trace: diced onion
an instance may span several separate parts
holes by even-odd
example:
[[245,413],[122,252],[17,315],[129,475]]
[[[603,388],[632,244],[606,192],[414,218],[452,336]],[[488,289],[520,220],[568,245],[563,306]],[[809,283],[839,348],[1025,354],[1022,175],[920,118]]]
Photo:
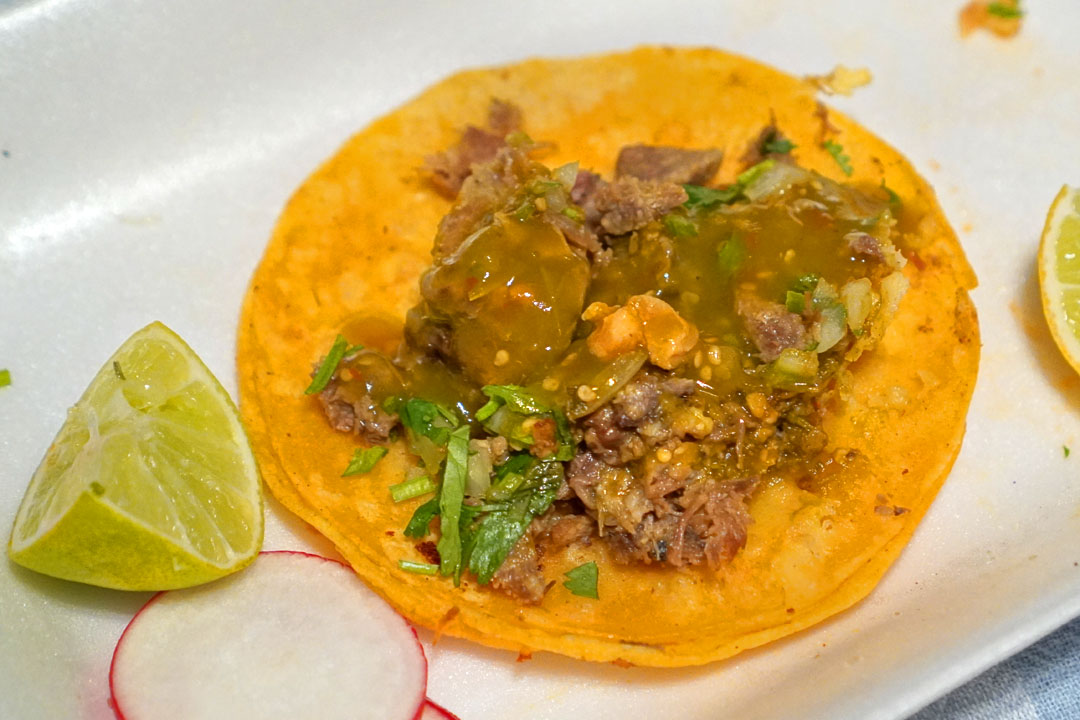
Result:
[[552,173],[553,178],[559,182],[568,193],[575,184],[579,169],[579,162],[572,162],[563,165],[553,170]]
[[477,448],[476,452],[470,452],[467,464],[467,471],[465,492],[467,496],[476,498],[485,496],[491,484],[492,460],[487,448]]
[[834,301],[820,309],[820,318],[817,328],[817,338],[818,344],[815,349],[817,353],[822,353],[832,348],[846,335],[846,311],[844,305]]
[[873,295],[871,282],[867,277],[856,280],[850,281],[841,288],[840,295],[846,312],[848,326],[855,331],[860,330],[873,308]]
[[807,171],[787,163],[779,162],[772,167],[762,172],[750,181],[743,190],[743,194],[752,202],[770,198],[783,192],[793,185],[807,181],[811,177]]

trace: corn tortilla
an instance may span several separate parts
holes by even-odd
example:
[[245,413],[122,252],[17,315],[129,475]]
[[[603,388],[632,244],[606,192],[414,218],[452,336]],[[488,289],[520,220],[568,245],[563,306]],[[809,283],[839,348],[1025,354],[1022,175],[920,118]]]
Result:
[[[821,145],[822,122],[813,88],[789,75],[734,55],[711,49],[644,48],[574,59],[541,59],[460,73],[440,82],[355,135],[298,189],[285,209],[249,287],[239,329],[238,356],[241,408],[268,487],[282,504],[330,538],[363,579],[413,623],[485,644],[522,652],[549,651],[593,661],[617,661],[649,666],[682,666],[711,662],[796,632],[845,609],[866,596],[897,557],[941,486],[960,448],[979,359],[978,324],[968,293],[976,280],[929,186],[897,151],[837,111],[827,116],[855,171],[849,179]],[[529,136],[558,144],[543,161],[552,167],[571,160],[610,176],[619,147],[639,142],[726,150],[718,180],[729,183],[740,169],[739,156],[774,113],[777,124],[795,144],[799,164],[841,181],[867,186],[885,184],[901,197],[910,227],[901,244],[913,257],[904,270],[911,286],[880,346],[853,365],[849,395],[834,403],[825,425],[836,462],[809,488],[782,480],[759,489],[749,505],[754,520],[746,547],[721,571],[617,565],[600,543],[567,549],[543,563],[549,581],[589,559],[600,566],[599,601],[551,591],[539,606],[527,606],[467,578],[458,589],[447,579],[399,571],[398,558],[421,559],[401,531],[420,500],[394,504],[387,487],[402,480],[413,459],[400,441],[367,476],[341,478],[356,441],[330,428],[316,400],[303,394],[313,368],[340,332],[373,316],[387,317],[392,328],[418,300],[418,277],[429,264],[434,230],[451,203],[431,190],[419,171],[425,156],[451,146],[465,123],[481,125],[493,96],[521,106]]]

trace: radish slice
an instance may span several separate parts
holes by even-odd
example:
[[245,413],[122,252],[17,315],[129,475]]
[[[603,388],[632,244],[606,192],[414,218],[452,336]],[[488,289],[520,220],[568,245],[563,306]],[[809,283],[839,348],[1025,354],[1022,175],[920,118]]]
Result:
[[432,701],[429,699],[426,700],[418,720],[460,720],[457,716]]
[[413,629],[343,564],[303,552],[263,552],[250,568],[209,585],[157,594],[140,610],[125,629],[114,652],[110,674],[112,698],[120,720],[204,720],[246,718],[266,719],[310,717],[356,720],[412,720],[421,714],[426,689],[427,661]]

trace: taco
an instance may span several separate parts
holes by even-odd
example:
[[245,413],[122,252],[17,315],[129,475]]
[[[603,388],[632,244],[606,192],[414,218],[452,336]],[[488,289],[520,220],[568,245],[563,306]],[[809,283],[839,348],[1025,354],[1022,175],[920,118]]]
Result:
[[536,60],[453,75],[362,130],[305,182],[288,203],[249,288],[239,331],[238,360],[242,409],[267,485],[283,504],[332,540],[362,578],[410,620],[439,632],[525,653],[540,649],[595,661],[671,666],[706,663],[793,633],[852,605],[867,594],[902,550],[959,452],[979,357],[978,326],[968,292],[976,281],[930,187],[897,152],[851,120],[818,104],[812,87],[783,73],[717,50],[645,47],[630,52],[564,60]]

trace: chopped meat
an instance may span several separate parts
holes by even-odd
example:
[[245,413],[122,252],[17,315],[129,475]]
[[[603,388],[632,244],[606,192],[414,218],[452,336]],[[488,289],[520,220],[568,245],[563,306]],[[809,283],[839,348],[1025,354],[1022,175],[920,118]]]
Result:
[[596,192],[593,199],[600,218],[600,225],[609,235],[621,235],[640,228],[658,219],[669,211],[683,204],[689,197],[680,185],[670,182],[641,180],[627,176],[602,186]]
[[662,448],[663,458],[658,454],[651,455],[646,461],[643,480],[646,497],[651,499],[660,498],[683,489],[699,474],[694,465],[699,456],[698,445],[692,442],[675,443],[674,448]]
[[619,415],[607,404],[582,420],[585,429],[584,440],[589,449],[606,464],[613,466],[623,465],[644,455],[646,447],[640,436],[631,430],[620,428],[618,421]]
[[758,349],[762,359],[767,362],[775,360],[785,348],[803,349],[807,343],[807,333],[800,316],[787,310],[783,305],[744,295],[737,297],[736,310],[743,320],[750,338]]
[[615,395],[611,402],[612,407],[615,412],[614,420],[621,428],[631,428],[636,427],[655,413],[659,407],[660,385],[653,374],[638,374]]
[[602,246],[596,234],[588,223],[579,222],[572,219],[563,214],[548,210],[543,213],[543,220],[561,232],[571,246],[579,248],[587,253],[594,255],[602,250]]
[[418,306],[410,309],[406,314],[405,325],[405,335],[411,345],[424,354],[447,359],[453,358],[452,334],[449,327],[437,323],[425,315],[422,307]]
[[355,433],[370,443],[385,443],[399,420],[397,415],[386,411],[367,394],[356,396],[335,379],[332,379],[318,397],[331,426],[337,431]]
[[670,562],[670,548],[671,538],[675,534],[678,524],[678,516],[670,515],[658,518],[652,515],[646,515],[632,533],[617,529],[611,531],[605,536],[616,562],[623,564],[661,562]]
[[546,588],[545,580],[540,567],[538,555],[531,537],[527,534],[519,539],[493,577],[491,582],[495,588],[525,603],[538,604],[543,598]]
[[679,519],[678,528],[669,545],[667,561],[674,565],[695,564],[703,559],[711,569],[731,560],[746,543],[748,526],[752,521],[746,505],[746,498],[757,484],[757,478],[750,478],[728,486],[706,481],[689,487],[680,502],[685,508]]
[[610,359],[642,346],[648,351],[650,362],[659,367],[670,370],[679,366],[698,342],[698,329],[685,320],[667,303],[651,295],[636,295],[629,298],[625,306],[613,309],[602,303],[593,303],[585,311],[583,318],[590,321],[599,320],[596,328],[587,339],[589,350],[595,355],[603,359]]
[[706,149],[698,150],[667,146],[654,146],[637,144],[623,147],[618,156],[616,164],[616,178],[628,176],[647,181],[665,181],[673,183],[702,185],[710,181],[718,170],[723,158],[722,150]]
[[854,231],[847,233],[844,237],[848,250],[854,255],[877,261],[885,260],[885,256],[881,241],[872,235],[864,232]]
[[600,221],[600,213],[596,206],[596,195],[599,190],[608,184],[599,175],[587,170],[579,170],[570,193],[571,201],[580,207],[585,215],[585,225],[590,228],[598,228]]
[[559,443],[556,437],[556,424],[554,420],[550,418],[543,418],[538,420],[532,425],[531,432],[533,439],[533,444],[530,448],[530,453],[538,458],[543,458],[552,454],[558,450]]
[[491,131],[504,137],[513,132],[520,130],[523,123],[522,112],[517,106],[494,97],[489,104],[487,125]]
[[521,112],[517,107],[494,98],[490,103],[487,130],[470,125],[465,128],[457,144],[445,151],[426,158],[425,168],[430,174],[431,181],[438,191],[450,199],[456,197],[462,188],[464,182],[473,170],[474,165],[491,161],[504,144],[506,135],[519,129],[521,124]]
[[579,451],[566,467],[565,478],[567,483],[573,492],[588,509],[596,509],[596,486],[602,478],[601,471],[602,462],[589,452],[583,452]]
[[521,181],[529,175],[532,165],[524,149],[504,145],[500,147],[488,163],[472,166],[472,172],[465,180],[454,206],[440,222],[436,235],[433,254],[438,259],[450,255],[475,231],[478,224],[491,212],[504,206],[514,195]]
[[676,377],[672,377],[661,382],[660,387],[662,391],[681,397],[687,397],[693,393],[697,388],[696,382],[688,378]]
[[535,536],[535,544],[538,551],[543,555],[548,555],[575,544],[587,542],[592,535],[594,523],[587,515],[565,515],[560,517],[554,517],[541,528],[536,527],[541,523],[541,517],[534,521],[533,525],[538,531]]

